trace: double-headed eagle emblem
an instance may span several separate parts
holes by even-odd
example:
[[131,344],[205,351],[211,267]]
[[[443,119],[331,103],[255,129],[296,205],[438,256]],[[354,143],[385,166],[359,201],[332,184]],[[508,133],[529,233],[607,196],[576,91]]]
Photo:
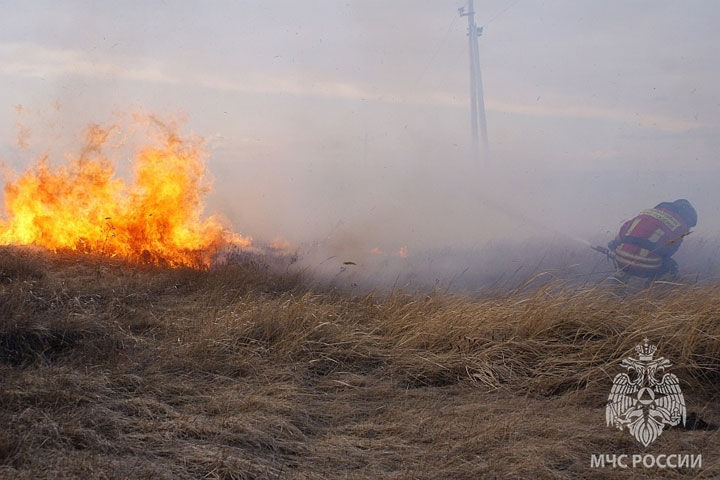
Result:
[[[685,401],[676,375],[666,372],[659,381],[655,376],[671,366],[671,362],[663,357],[653,358],[658,348],[649,344],[647,337],[636,349],[638,358],[628,357],[621,362],[621,366],[627,369],[629,373],[621,373],[615,376],[606,409],[607,426],[614,426],[621,430],[627,429],[645,448],[661,434],[665,426],[674,426],[686,422],[686,412]],[[630,373],[635,377],[631,380]]]

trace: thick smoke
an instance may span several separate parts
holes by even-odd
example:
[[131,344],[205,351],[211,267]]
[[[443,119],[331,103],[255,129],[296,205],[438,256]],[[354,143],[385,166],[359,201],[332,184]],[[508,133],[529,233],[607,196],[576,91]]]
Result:
[[500,0],[477,4],[477,22],[486,27],[479,41],[491,156],[485,164],[470,159],[468,105],[467,36],[455,2],[320,2],[312,8],[298,1],[251,5],[227,2],[199,12],[189,4],[134,8],[112,4],[96,8],[47,5],[41,13],[16,4],[2,25],[6,40],[0,47],[6,111],[1,117],[0,160],[17,170],[44,151],[74,152],[73,135],[86,123],[115,124],[117,114],[140,108],[163,117],[184,111],[187,130],[207,138],[208,167],[216,179],[208,210],[222,212],[238,230],[261,242],[300,253],[300,266],[325,278],[350,278],[347,283],[455,284],[471,289],[530,276],[541,270],[596,275],[598,258],[585,242],[604,244],[614,236],[622,221],[662,201],[688,197],[699,213],[699,224],[678,255],[683,271],[706,274],[719,228],[716,153],[720,148],[716,66],[712,61],[718,12],[710,3],[602,5],[596,2],[520,3],[509,8]]

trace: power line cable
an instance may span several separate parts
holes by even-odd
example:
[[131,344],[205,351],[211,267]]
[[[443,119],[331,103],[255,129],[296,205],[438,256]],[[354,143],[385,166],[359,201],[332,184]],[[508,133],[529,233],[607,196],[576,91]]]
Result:
[[452,29],[460,16],[454,14],[453,18],[444,35],[440,42],[433,53],[425,66],[421,72],[418,76],[414,83],[414,87],[416,87],[425,75],[431,66],[442,48],[446,42]]
[[513,0],[503,9],[491,17],[488,21],[483,24],[480,28],[483,28],[502,15],[519,2],[521,0]]

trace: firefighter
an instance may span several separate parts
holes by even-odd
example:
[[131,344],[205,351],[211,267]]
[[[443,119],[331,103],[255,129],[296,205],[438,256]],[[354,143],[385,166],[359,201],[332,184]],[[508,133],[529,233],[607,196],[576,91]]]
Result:
[[660,278],[676,279],[678,274],[678,265],[671,257],[679,248],[684,238],[697,223],[697,213],[688,200],[680,199],[673,202],[663,202],[651,209],[643,211],[638,215],[623,224],[617,237],[608,244],[608,248],[614,252],[618,270],[614,277],[624,282],[630,276],[646,278],[648,283]]

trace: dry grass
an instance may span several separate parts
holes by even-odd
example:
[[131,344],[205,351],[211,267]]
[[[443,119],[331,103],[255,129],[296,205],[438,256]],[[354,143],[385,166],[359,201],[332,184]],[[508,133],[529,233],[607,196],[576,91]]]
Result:
[[668,430],[647,452],[704,454],[704,471],[618,471],[589,469],[590,453],[637,453],[641,451],[628,434],[604,426],[604,404],[620,360],[645,336],[659,344],[660,353],[673,361],[691,411],[711,422],[720,423],[720,286],[672,287],[621,297],[606,289],[545,285],[539,290],[482,298],[451,295],[395,292],[360,296],[305,288],[299,277],[277,274],[255,262],[223,266],[209,272],[134,269],[124,265],[5,248],[0,255],[0,477],[15,478],[533,478],[717,478],[720,474],[720,447],[718,431]]

